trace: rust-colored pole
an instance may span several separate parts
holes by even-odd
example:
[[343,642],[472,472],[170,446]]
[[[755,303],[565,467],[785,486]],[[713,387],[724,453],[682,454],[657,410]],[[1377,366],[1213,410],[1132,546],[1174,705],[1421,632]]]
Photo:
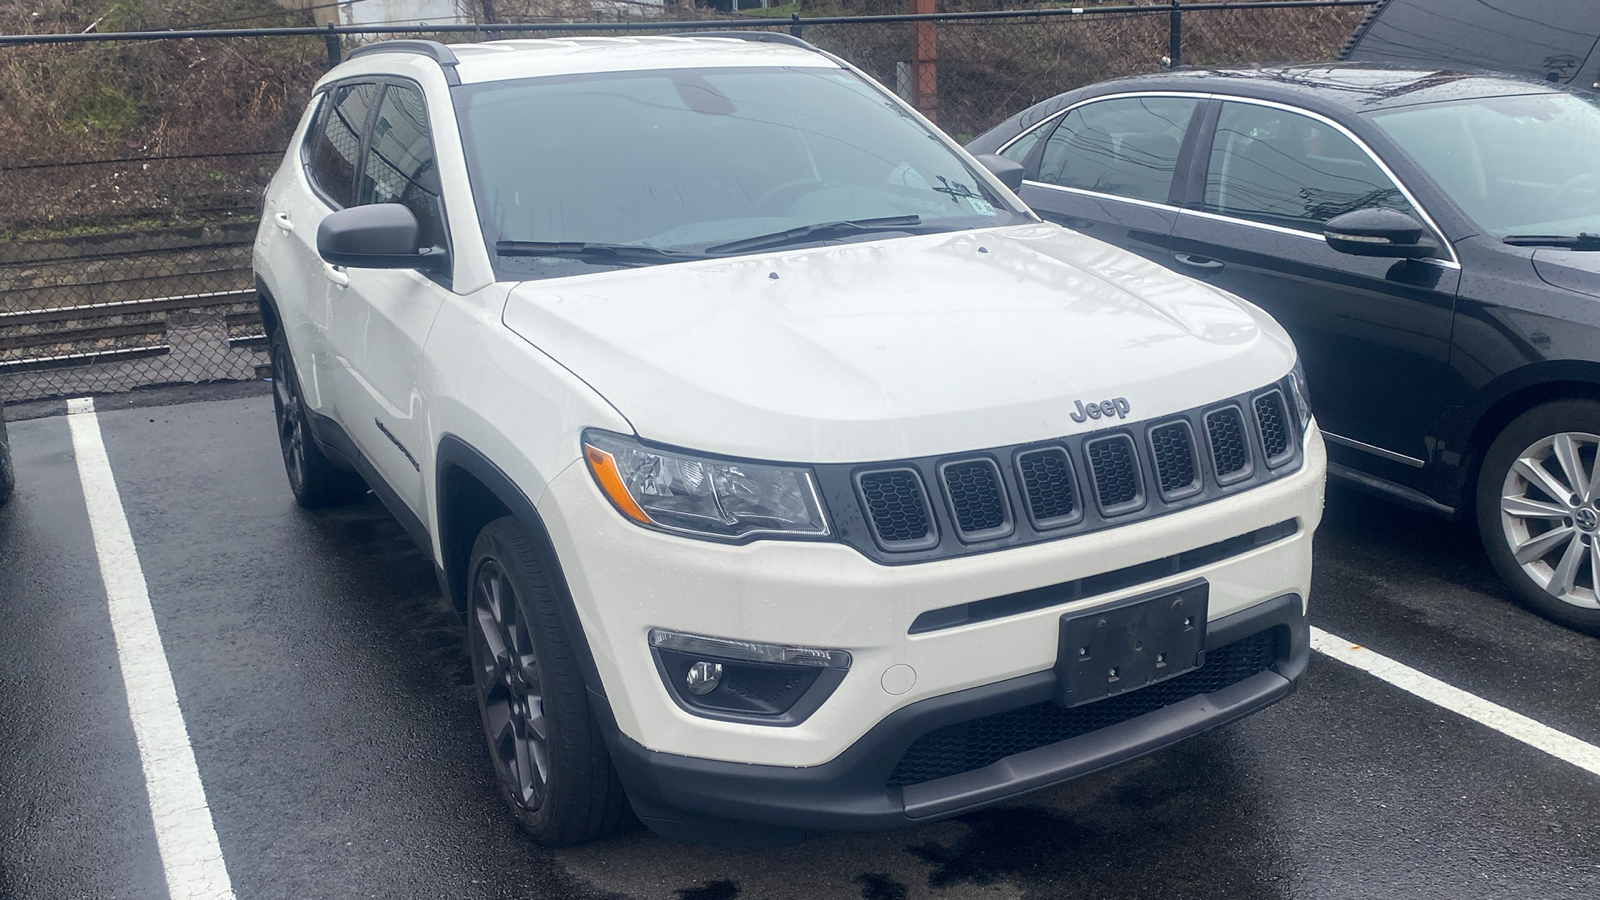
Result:
[[[936,73],[937,45],[935,23],[928,21],[913,22],[912,49],[912,104],[931,121],[937,122],[938,99]],[[912,0],[912,14],[932,14],[936,12],[936,0]]]

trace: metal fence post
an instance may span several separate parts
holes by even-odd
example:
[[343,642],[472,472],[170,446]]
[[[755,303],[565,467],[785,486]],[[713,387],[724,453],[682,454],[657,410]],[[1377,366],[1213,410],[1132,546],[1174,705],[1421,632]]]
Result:
[[1169,42],[1168,65],[1171,69],[1181,65],[1182,14],[1179,0],[1171,0],[1171,10],[1169,14]]
[[[934,22],[925,20],[913,22],[911,72],[912,104],[931,121],[937,123],[938,98],[937,93],[937,40]],[[936,0],[912,0],[912,13],[918,15],[930,15],[936,12]]]
[[797,11],[791,15],[791,20],[790,31],[791,35],[797,38],[802,38],[802,28],[801,19]]
[[330,21],[327,25],[327,33],[324,37],[327,52],[329,69],[341,63],[341,48],[339,35],[334,31],[335,25]]

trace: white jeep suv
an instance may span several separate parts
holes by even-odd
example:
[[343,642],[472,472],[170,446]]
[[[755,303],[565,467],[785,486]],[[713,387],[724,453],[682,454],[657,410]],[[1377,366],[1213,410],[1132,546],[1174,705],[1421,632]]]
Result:
[[1137,757],[1288,697],[1307,663],[1305,607],[1326,462],[1287,336],[1259,309],[1116,248],[1037,219],[1006,187],[1016,168],[998,157],[977,161],[880,85],[839,59],[783,34],[521,40],[461,46],[401,40],[363,47],[323,78],[268,193],[253,256],[262,311],[270,332],[279,433],[291,485],[301,504],[318,507],[373,490],[434,559],[442,588],[464,614],[490,754],[513,812],[539,841],[570,844],[606,831],[628,807],[657,832],[703,841],[784,842],[816,830],[888,828],[953,815]]

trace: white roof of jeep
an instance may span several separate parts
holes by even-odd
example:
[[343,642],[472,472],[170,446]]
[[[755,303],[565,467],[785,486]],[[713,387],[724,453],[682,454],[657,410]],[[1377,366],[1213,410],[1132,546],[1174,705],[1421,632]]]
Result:
[[[545,76],[678,68],[751,67],[806,67],[839,68],[837,63],[817,51],[776,41],[751,40],[710,34],[684,37],[671,36],[586,37],[522,39],[447,45],[458,61],[456,72],[462,84]],[[380,61],[393,65],[402,54],[374,53],[364,54],[351,62]]]

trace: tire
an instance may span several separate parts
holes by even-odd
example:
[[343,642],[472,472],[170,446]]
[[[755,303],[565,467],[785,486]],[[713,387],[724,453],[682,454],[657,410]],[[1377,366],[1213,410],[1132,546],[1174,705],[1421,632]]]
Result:
[[12,494],[15,484],[14,471],[4,424],[0,420],[0,506],[4,505]]
[[1480,536],[1492,564],[1519,602],[1549,619],[1590,634],[1600,635],[1600,454],[1600,403],[1587,400],[1562,400],[1541,405],[1514,419],[1491,444],[1479,473],[1475,504]]
[[307,509],[323,508],[350,502],[364,495],[369,490],[359,475],[339,468],[326,457],[312,434],[292,357],[281,330],[275,329],[269,342],[272,369],[274,409],[279,442],[290,486],[297,502]]
[[625,818],[626,802],[589,702],[574,636],[568,634],[543,557],[527,530],[512,516],[489,523],[474,541],[469,572],[468,627],[476,697],[500,791],[520,825],[541,845],[571,846],[615,830]]

